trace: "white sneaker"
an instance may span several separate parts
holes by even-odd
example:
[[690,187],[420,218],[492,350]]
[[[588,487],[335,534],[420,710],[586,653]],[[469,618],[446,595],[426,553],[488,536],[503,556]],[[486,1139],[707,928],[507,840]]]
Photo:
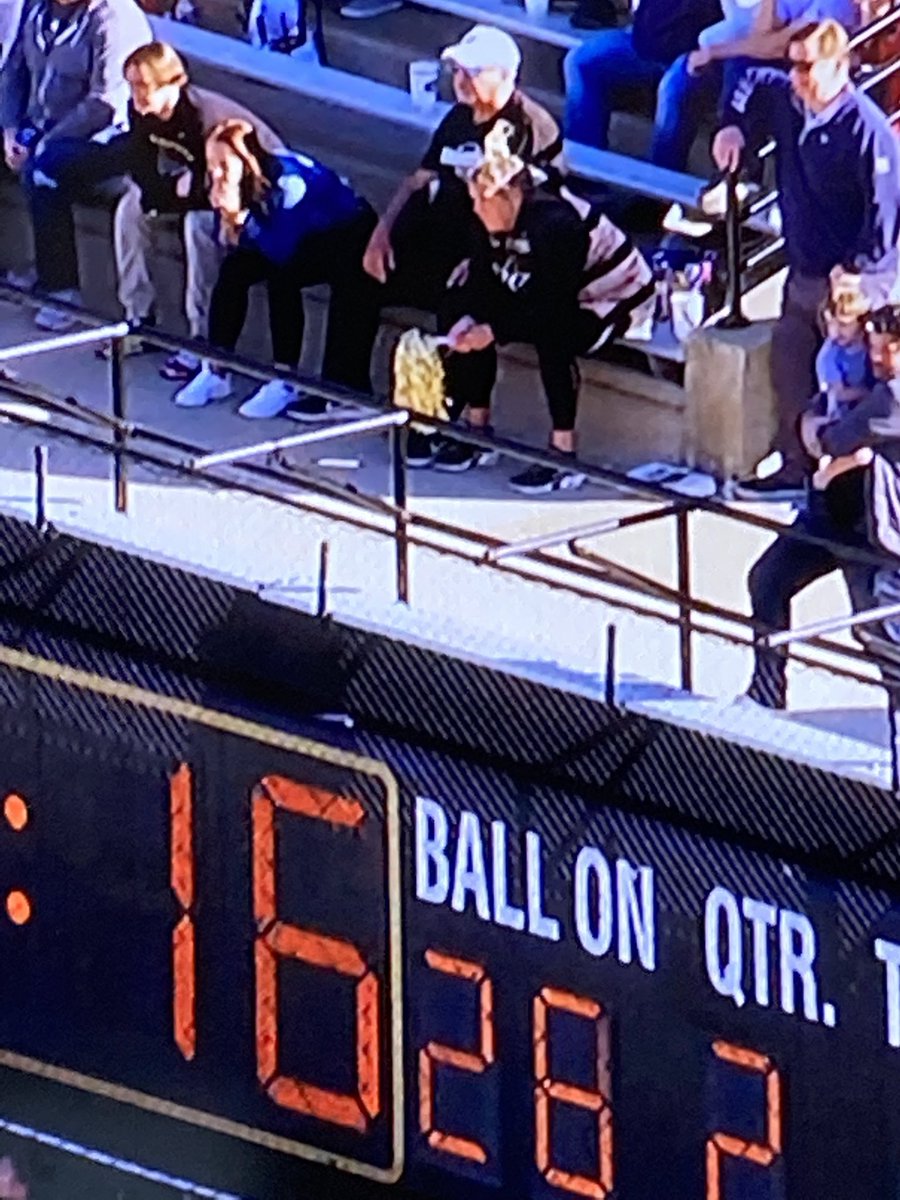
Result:
[[22,291],[29,291],[33,290],[37,283],[37,271],[33,268],[28,268],[24,271],[8,270],[4,273],[3,279],[5,283],[12,287]]
[[227,399],[233,392],[231,374],[216,374],[209,365],[204,365],[197,375],[174,395],[173,401],[177,406],[186,408],[201,407],[215,401]]
[[278,416],[287,406],[298,398],[298,391],[295,386],[283,380],[272,380],[262,386],[240,405],[238,412],[243,417],[254,419],[266,419]]
[[[62,333],[72,329],[78,322],[77,314],[64,310],[56,308],[50,303],[41,307],[35,315],[34,322],[37,327],[51,332]],[[52,298],[64,303],[77,305],[81,305],[81,296],[79,291],[75,289],[67,289],[49,294]]]

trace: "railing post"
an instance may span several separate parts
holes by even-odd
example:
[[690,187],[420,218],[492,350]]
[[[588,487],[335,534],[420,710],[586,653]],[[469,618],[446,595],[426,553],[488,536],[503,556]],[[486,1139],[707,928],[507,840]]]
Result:
[[397,600],[405,604],[409,604],[409,560],[406,468],[407,424],[392,426],[390,435],[391,453],[392,493],[393,502],[397,510],[395,521],[396,581]]
[[719,323],[720,328],[733,329],[745,327],[748,323],[743,311],[742,300],[741,224],[738,194],[738,177],[736,171],[728,171],[725,176],[726,198],[726,259],[727,281],[726,304],[727,312]]
[[127,460],[123,452],[127,441],[127,435],[123,427],[125,419],[125,403],[123,370],[124,346],[122,337],[110,338],[110,379],[113,415],[119,425],[114,431],[114,499],[116,512],[123,513],[127,512]]
[[328,581],[329,547],[328,541],[323,540],[320,545],[319,560],[319,567],[317,587],[317,603],[316,616],[323,619],[327,613],[327,595]]
[[39,533],[45,532],[48,527],[46,515],[46,486],[48,450],[46,446],[40,445],[34,447],[35,483],[35,510],[34,521],[35,527]]
[[605,693],[606,704],[611,707],[615,706],[616,698],[616,647],[617,629],[616,625],[611,623],[607,626],[606,633]]
[[689,532],[689,512],[687,508],[681,507],[676,514],[677,567],[679,602],[679,633],[681,688],[685,691],[692,691],[693,686],[692,673],[692,610],[690,541]]

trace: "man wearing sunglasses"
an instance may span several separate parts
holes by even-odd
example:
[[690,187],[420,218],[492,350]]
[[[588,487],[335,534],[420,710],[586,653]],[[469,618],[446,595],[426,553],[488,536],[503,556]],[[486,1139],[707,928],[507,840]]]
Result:
[[756,477],[737,488],[741,499],[791,499],[803,485],[804,457],[796,431],[798,416],[815,390],[814,360],[821,341],[819,311],[828,294],[830,273],[841,268],[860,274],[862,289],[874,304],[883,303],[897,274],[897,246],[900,235],[900,149],[887,117],[851,83],[847,32],[835,21],[827,20],[797,31],[788,43],[789,73],[764,66],[748,70],[733,92],[723,127],[713,142],[713,156],[721,170],[736,171],[747,154],[774,134],[779,198],[789,270],[781,316],[774,330],[771,357],[771,378],[778,405],[779,425],[773,450],[780,454],[781,466],[768,475],[761,464]]

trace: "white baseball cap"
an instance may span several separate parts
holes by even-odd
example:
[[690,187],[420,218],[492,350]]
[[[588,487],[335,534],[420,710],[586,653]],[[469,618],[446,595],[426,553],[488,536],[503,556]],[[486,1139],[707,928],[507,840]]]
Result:
[[491,68],[500,68],[514,75],[518,73],[521,61],[521,53],[514,39],[507,33],[499,28],[478,24],[468,31],[457,44],[447,47],[441,54],[442,60],[449,60],[467,71],[478,71]]

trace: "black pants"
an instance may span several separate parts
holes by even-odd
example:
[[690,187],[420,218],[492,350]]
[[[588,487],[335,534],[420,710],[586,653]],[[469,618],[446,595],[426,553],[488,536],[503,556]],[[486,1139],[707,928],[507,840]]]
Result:
[[781,314],[773,329],[770,370],[772,383],[778,406],[778,425],[774,447],[781,451],[788,472],[799,479],[805,471],[806,457],[798,436],[798,421],[818,387],[815,372],[815,358],[821,344],[820,309],[828,294],[828,280],[802,276],[792,273],[786,283]]
[[209,339],[213,346],[231,352],[235,349],[247,316],[250,287],[265,282],[268,293],[270,328],[274,362],[295,370],[301,356],[304,330],[303,288],[321,284],[332,285],[322,370],[322,378],[357,391],[370,392],[370,359],[379,323],[378,285],[363,273],[361,258],[376,221],[374,212],[367,207],[353,220],[308,238],[299,252],[289,263],[278,266],[254,249],[238,247],[225,259],[210,302]]
[[[579,357],[592,349],[603,333],[603,322],[590,310],[580,309],[571,328],[562,331],[557,324],[547,327],[527,313],[504,322],[504,341],[531,344],[536,352],[540,375],[554,432],[571,432],[576,424],[580,383]],[[489,408],[497,369],[496,347],[492,345],[486,351],[448,356],[445,365],[446,389],[455,399],[452,415],[457,416],[463,407]],[[608,340],[621,336],[628,328],[630,317],[626,314],[608,328]],[[457,305],[459,317],[471,311],[473,297],[467,299],[461,294]]]
[[31,212],[35,243],[35,258],[39,289],[50,292],[77,288],[79,281],[73,210],[74,202],[113,204],[127,189],[126,134],[119,134],[103,145],[86,139],[64,138],[51,141],[46,150],[27,166],[22,177]]
[[[874,586],[875,566],[842,558],[829,548],[780,535],[751,567],[748,580],[753,618],[757,634],[789,629],[791,600],[816,580],[839,568],[844,574],[854,613],[875,607]],[[786,704],[786,658],[784,654],[757,646],[754,652],[754,670],[748,694],[759,703],[772,708],[784,708]],[[822,508],[802,512],[794,523],[793,528],[858,549],[869,548],[864,535],[838,526]],[[860,630],[863,641],[874,633],[874,629]]]

